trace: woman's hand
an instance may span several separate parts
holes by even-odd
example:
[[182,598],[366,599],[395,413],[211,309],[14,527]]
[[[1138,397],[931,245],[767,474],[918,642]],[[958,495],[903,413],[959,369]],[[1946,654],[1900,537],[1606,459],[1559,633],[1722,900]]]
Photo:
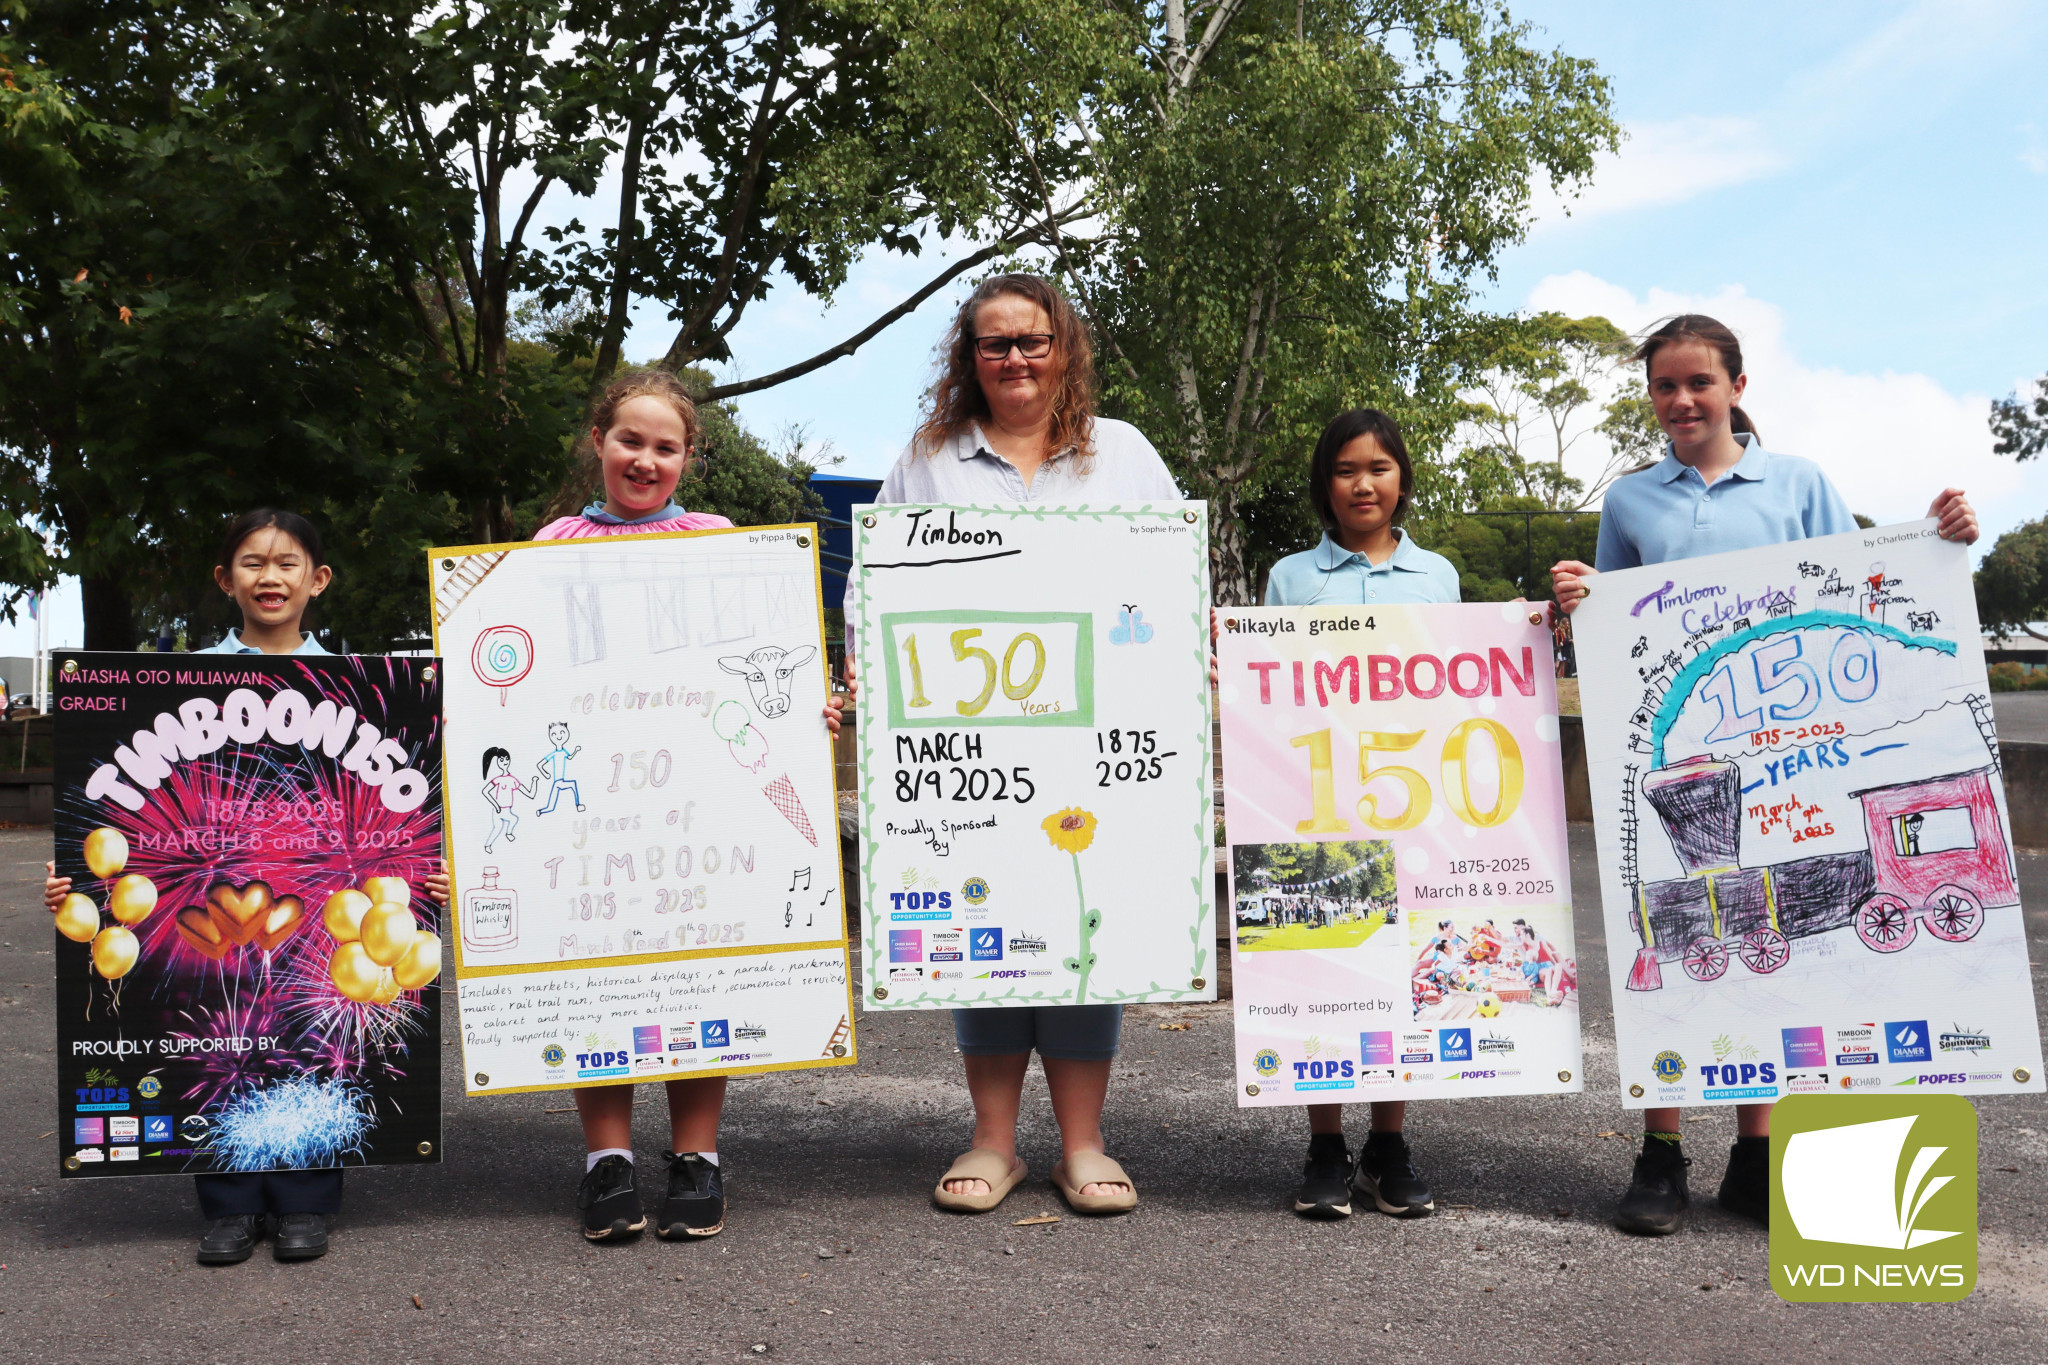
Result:
[[823,711],[829,733],[836,738],[840,732],[842,720],[842,711],[855,703],[857,696],[857,672],[853,656],[849,654],[845,659],[845,675],[846,689],[845,693],[829,692]]
[[1580,602],[1591,593],[1588,581],[1596,572],[1592,567],[1580,561],[1568,560],[1559,562],[1551,567],[1555,597],[1558,607],[1568,614],[1574,612]]
[[53,915],[59,910],[65,897],[71,892],[72,883],[70,878],[56,876],[53,862],[46,862],[46,872],[45,895],[46,907]]
[[448,903],[449,887],[449,864],[444,858],[439,865],[439,870],[428,874],[422,881],[422,888],[427,896],[436,903],[444,906]]
[[1962,489],[1946,488],[1931,503],[1927,515],[1940,521],[1938,531],[1942,538],[1968,545],[1974,544],[1980,534],[1976,515]]

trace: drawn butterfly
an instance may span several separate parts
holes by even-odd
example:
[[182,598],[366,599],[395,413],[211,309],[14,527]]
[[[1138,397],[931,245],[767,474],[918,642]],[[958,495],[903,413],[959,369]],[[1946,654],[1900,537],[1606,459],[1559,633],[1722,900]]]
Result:
[[1109,631],[1109,638],[1112,645],[1148,644],[1154,636],[1154,628],[1142,620],[1142,610],[1131,604],[1124,604],[1118,614],[1118,623]]

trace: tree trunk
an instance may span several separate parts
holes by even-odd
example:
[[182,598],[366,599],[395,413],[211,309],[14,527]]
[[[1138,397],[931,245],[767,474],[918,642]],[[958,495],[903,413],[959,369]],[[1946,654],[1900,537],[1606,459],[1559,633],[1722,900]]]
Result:
[[1209,500],[1212,601],[1219,606],[1256,606],[1256,585],[1250,582],[1247,546],[1238,514],[1239,497],[1236,485],[1213,480]]
[[139,642],[139,629],[133,602],[124,584],[116,576],[90,576],[81,579],[83,602],[84,639],[83,648],[89,651],[129,652],[135,650]]

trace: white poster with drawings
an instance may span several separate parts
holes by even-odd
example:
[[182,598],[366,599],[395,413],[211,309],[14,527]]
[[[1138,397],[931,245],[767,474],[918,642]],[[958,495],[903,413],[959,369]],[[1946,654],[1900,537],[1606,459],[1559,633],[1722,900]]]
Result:
[[1613,991],[1620,1081],[1628,1107],[1767,1102],[1790,1092],[1889,1092],[1904,1086],[1970,1094],[2042,1091],[2041,1052],[2003,781],[1966,547],[1940,540],[1929,521],[1598,575],[1574,618]]
[[430,552],[436,646],[446,661],[445,801],[467,1088],[473,1095],[855,1063],[832,760],[823,711],[826,687],[815,528],[788,526],[440,549]]

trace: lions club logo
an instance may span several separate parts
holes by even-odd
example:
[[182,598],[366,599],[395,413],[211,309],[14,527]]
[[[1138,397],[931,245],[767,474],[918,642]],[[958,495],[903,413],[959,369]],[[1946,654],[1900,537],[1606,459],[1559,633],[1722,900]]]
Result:
[[563,1066],[566,1060],[566,1051],[560,1044],[551,1044],[544,1049],[541,1055],[545,1065],[551,1068],[555,1068]]
[[1280,1067],[1280,1060],[1276,1052],[1270,1049],[1265,1049],[1257,1053],[1254,1058],[1254,1068],[1261,1076],[1270,1077],[1276,1074]]
[[964,901],[971,906],[980,906],[986,902],[990,894],[989,886],[985,879],[978,876],[972,876],[965,881],[961,888],[961,894]]
[[1665,1084],[1676,1084],[1681,1080],[1687,1066],[1681,1055],[1673,1051],[1667,1050],[1659,1053],[1654,1059],[1653,1070],[1658,1079]]

